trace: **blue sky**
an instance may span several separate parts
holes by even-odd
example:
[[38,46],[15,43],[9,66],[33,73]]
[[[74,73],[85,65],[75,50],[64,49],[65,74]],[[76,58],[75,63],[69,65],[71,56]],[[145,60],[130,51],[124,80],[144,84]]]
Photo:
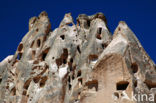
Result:
[[7,56],[15,53],[17,47],[23,36],[27,33],[28,29],[28,24],[29,18],[33,17],[34,16],[38,16],[41,11],[45,11],[48,13],[52,26],[52,30],[53,30],[57,27],[64,16],[65,13],[71,12],[74,19],[78,16],[78,14],[84,13],[88,15],[91,15],[96,13],[97,12],[103,12],[105,15],[107,19],[108,23],[108,25],[112,33],[113,33],[118,24],[118,22],[122,20],[126,22],[136,35],[140,41],[144,48],[153,60],[156,62],[156,30],[156,0],[106,0],[108,1],[102,0],[63,0],[29,0],[1,0],[0,3],[0,57],[0,61],[4,59]]

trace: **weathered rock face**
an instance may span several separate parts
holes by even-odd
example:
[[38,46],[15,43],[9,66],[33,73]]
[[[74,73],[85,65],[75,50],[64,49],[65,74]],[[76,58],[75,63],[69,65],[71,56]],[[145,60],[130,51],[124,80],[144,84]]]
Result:
[[[143,103],[154,103],[154,96],[156,92],[156,69],[155,65],[143,48],[134,34],[129,28],[125,22],[120,22],[114,33],[113,37],[107,27],[106,17],[102,13],[98,13],[92,16],[88,16],[84,14],[78,16],[76,25],[74,23],[70,13],[66,14],[59,27],[52,31],[50,22],[46,12],[42,12],[38,17],[31,18],[29,22],[29,30],[20,43],[14,55],[8,57],[0,63],[0,103],[136,103],[134,102]],[[148,100],[141,101],[141,99],[133,100],[125,98],[126,95],[131,98],[131,93],[140,94],[147,94],[149,98],[143,98]]]

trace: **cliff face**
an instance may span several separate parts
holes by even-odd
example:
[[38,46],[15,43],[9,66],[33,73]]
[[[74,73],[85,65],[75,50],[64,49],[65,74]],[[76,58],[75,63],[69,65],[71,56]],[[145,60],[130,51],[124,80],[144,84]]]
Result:
[[[77,19],[77,24],[74,23],[70,13],[66,14],[59,27],[52,31],[50,22],[46,12],[42,12],[38,17],[31,18],[29,22],[29,30],[20,43],[15,54],[8,57],[0,63],[0,103],[136,103],[134,102],[143,103],[154,103],[151,96],[153,95],[153,99],[156,92],[156,69],[155,65],[143,48],[134,34],[129,28],[125,22],[121,21],[112,36],[108,28],[105,16],[101,13],[90,16],[83,14],[79,15]],[[125,98],[126,94],[130,99],[132,93],[137,94],[148,94],[148,101],[134,100]]]

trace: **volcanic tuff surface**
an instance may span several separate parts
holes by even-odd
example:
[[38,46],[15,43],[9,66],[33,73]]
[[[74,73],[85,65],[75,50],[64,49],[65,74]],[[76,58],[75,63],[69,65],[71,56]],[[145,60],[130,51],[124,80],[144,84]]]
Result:
[[[125,22],[121,21],[112,36],[107,26],[107,22],[105,16],[101,13],[90,16],[83,14],[79,15],[77,19],[77,24],[74,23],[70,13],[66,14],[65,15],[58,28],[52,31],[50,22],[46,12],[42,12],[38,17],[32,17],[29,22],[29,30],[20,43],[14,55],[9,56],[0,63],[0,103],[134,103],[137,101],[134,101],[123,99],[123,92],[130,96],[132,92],[137,93],[156,94],[156,68],[154,63],[147,54],[134,34],[129,28]],[[142,102],[137,103],[153,103],[155,102]]]

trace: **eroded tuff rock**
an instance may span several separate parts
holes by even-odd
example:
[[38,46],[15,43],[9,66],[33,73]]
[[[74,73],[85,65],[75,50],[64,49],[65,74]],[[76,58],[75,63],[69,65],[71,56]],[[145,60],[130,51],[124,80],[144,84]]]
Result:
[[[14,55],[8,57],[0,63],[0,103],[133,103],[138,102],[125,99],[123,97],[125,92],[129,97],[132,92],[137,93],[144,93],[148,94],[153,93],[155,96],[156,90],[156,70],[155,65],[143,48],[134,34],[129,28],[125,22],[121,21],[115,31],[113,37],[107,27],[106,18],[101,12],[91,16],[83,14],[79,15],[77,19],[77,24],[74,24],[73,19],[70,13],[66,14],[59,27],[52,31],[50,22],[46,12],[42,12],[38,17],[32,17],[29,22],[29,30],[20,43]],[[137,103],[153,103],[155,102],[141,101]]]

